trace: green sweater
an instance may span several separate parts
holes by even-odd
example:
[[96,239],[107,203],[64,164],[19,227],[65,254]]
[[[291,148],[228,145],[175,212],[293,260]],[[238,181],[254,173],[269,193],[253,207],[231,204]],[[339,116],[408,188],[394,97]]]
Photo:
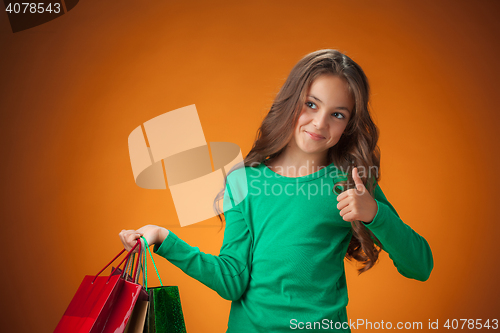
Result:
[[[223,205],[226,222],[223,244],[218,256],[201,252],[198,247],[192,247],[170,231],[163,243],[154,247],[154,252],[165,258],[184,272],[215,291],[225,299],[232,301],[227,333],[266,332],[289,332],[304,329],[309,332],[322,331],[350,332],[346,310],[348,297],[344,265],[344,259],[352,234],[351,224],[343,220],[337,208],[336,194],[332,192],[334,183],[340,180],[346,180],[346,176],[332,164],[309,175],[295,178],[279,175],[267,167],[263,162],[256,167],[240,168],[228,175]],[[372,222],[366,225],[379,240],[400,274],[408,278],[423,281],[427,280],[433,268],[432,252],[426,240],[402,221],[377,184],[374,195],[378,210]]]

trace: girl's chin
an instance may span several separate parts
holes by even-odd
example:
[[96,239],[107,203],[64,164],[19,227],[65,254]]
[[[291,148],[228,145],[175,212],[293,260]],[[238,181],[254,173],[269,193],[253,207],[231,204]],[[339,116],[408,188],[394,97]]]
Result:
[[318,145],[314,147],[310,145],[303,145],[303,146],[299,148],[305,153],[311,154],[315,154],[323,152],[328,150],[328,149],[322,146]]

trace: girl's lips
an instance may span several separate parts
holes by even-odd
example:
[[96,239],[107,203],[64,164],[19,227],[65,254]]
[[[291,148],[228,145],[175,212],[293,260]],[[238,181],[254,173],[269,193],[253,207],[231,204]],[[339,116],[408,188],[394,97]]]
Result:
[[324,139],[324,137],[322,136],[317,135],[309,132],[305,131],[312,139],[318,141]]

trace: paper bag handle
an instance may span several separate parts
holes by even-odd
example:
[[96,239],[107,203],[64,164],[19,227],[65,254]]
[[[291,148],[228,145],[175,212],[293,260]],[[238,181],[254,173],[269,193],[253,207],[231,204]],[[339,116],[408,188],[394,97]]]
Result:
[[[137,241],[135,245],[123,259],[117,266],[113,271],[111,275],[110,276],[116,271],[127,258],[131,255],[133,251],[137,246],[138,245],[142,244],[141,243],[140,241]],[[93,284],[96,278],[110,265],[124,252],[125,252],[125,249],[123,249],[120,253],[113,258],[102,270],[97,273],[92,282],[92,284]]]

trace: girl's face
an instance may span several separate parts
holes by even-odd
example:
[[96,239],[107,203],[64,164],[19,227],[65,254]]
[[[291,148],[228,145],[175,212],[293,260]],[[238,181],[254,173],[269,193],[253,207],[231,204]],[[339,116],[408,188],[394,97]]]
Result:
[[345,80],[330,74],[325,74],[316,78],[310,86],[306,95],[306,100],[303,106],[294,131],[294,137],[290,142],[292,147],[300,149],[303,153],[310,154],[317,154],[319,158],[330,148],[338,142],[347,125],[354,107],[354,101],[348,89],[348,84]]

